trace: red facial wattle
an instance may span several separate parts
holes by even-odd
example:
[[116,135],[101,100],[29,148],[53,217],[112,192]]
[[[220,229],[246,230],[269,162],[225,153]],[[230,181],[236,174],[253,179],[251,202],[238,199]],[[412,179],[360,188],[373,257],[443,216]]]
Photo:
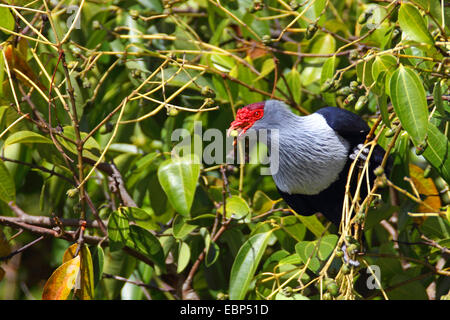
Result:
[[232,130],[240,129],[241,131],[239,134],[239,136],[245,133],[248,129],[252,127],[255,122],[263,117],[264,113],[264,103],[256,103],[244,107],[238,110],[236,115],[236,119],[232,122],[228,131],[228,135]]

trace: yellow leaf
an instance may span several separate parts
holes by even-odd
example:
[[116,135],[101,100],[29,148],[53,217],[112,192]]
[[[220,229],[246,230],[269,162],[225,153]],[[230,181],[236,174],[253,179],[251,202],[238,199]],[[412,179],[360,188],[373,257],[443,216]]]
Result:
[[[440,212],[441,202],[438,191],[432,179],[430,178],[424,178],[424,170],[417,166],[410,163],[409,169],[411,178],[416,188],[420,195],[424,195],[427,197],[424,201],[427,205],[434,209],[434,212]],[[422,213],[426,213],[433,212],[430,208],[422,204],[420,204],[416,212]]]
[[75,244],[71,245],[64,253],[63,257],[63,261],[62,262],[64,263],[74,258],[78,245],[76,242]]
[[86,300],[92,300],[94,297],[94,281],[93,264],[91,254],[87,246],[84,245],[80,252],[81,260],[80,289],[76,291],[76,294],[79,299]]
[[[93,264],[91,255],[89,250],[87,246],[83,245],[83,246],[79,253],[80,261],[80,272],[79,283],[77,280],[77,284],[75,288],[75,293],[78,298],[84,300],[89,300],[93,299],[94,295],[94,281]],[[65,252],[63,256],[63,263],[64,263],[74,258],[78,246],[77,242],[68,248]]]
[[59,267],[58,267],[47,281],[44,287],[42,298],[44,300],[66,300],[74,286],[78,275],[80,270],[80,256],[78,256],[64,263]]

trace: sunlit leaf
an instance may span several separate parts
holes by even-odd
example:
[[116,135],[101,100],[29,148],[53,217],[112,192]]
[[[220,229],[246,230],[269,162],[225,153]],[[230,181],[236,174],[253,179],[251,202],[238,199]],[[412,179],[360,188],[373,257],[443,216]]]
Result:
[[187,266],[188,265],[190,260],[191,252],[190,248],[188,244],[182,241],[180,241],[178,246],[178,250],[177,269],[177,273],[181,273]]
[[433,179],[424,177],[424,170],[417,166],[413,164],[409,164],[409,170],[411,178],[418,193],[426,197],[423,201],[425,203],[433,209],[429,208],[423,204],[419,204],[417,212],[439,212],[441,205],[441,201],[439,196],[439,192],[434,184]]
[[315,215],[309,216],[307,216],[297,215],[297,218],[304,224],[306,228],[312,232],[316,237],[320,237],[323,235],[328,233],[323,225],[318,219]]
[[77,297],[82,300],[92,300],[94,297],[94,270],[93,263],[91,255],[89,248],[84,244],[80,252],[81,261],[80,278],[80,287],[76,292]]
[[244,299],[251,281],[252,280],[260,261],[268,243],[268,241],[272,232],[259,233],[254,235],[245,242],[240,249],[235,259],[231,270],[229,294],[231,300],[240,300]]
[[[250,209],[246,201],[240,197],[238,196],[232,196],[226,200],[226,217],[228,218],[241,219],[248,215],[250,211]],[[218,209],[219,213],[223,214],[223,205],[222,207]]]
[[390,95],[394,109],[403,127],[411,137],[415,144],[420,144],[424,139],[427,133],[428,121],[428,110],[425,91],[421,80],[414,70],[401,65],[393,74],[390,81]]
[[253,198],[253,207],[252,205],[253,213],[256,215],[267,212],[271,209],[273,205],[273,201],[263,192],[259,190],[257,190],[254,195]]
[[402,30],[403,30],[409,39],[422,43],[425,43],[431,45],[434,43],[433,39],[427,29],[425,22],[420,14],[418,10],[413,4],[409,3],[402,3],[398,15],[398,21]]
[[178,239],[182,239],[192,232],[193,231],[199,226],[192,224],[191,224],[182,216],[181,215],[177,215],[174,220],[173,223],[173,233],[174,237]]
[[[327,80],[329,81],[334,78],[335,73],[335,69],[337,60],[335,55],[333,55],[333,56],[327,59],[323,65],[322,68],[320,80],[320,84],[323,85]],[[326,103],[331,106],[336,106],[336,97],[334,93],[324,92],[322,95]]]
[[[316,81],[320,80],[322,69],[322,65],[326,58],[305,58],[306,66],[301,74],[302,83],[306,86]],[[334,37],[329,34],[320,34],[313,38],[312,41],[311,47],[309,52],[319,54],[329,54],[334,52],[336,45],[336,41]]]
[[1,15],[0,24],[1,27],[10,31],[14,31],[15,21],[14,17],[11,13],[10,9],[6,7],[0,7],[0,17]]
[[335,248],[336,245],[338,240],[338,236],[333,234],[329,235],[327,235],[316,241],[320,242],[319,243],[318,256],[320,260],[324,261],[328,258]]
[[20,131],[10,135],[6,140],[4,144],[4,146],[10,145],[18,143],[39,143],[52,144],[51,140],[37,133],[30,131]]
[[184,158],[169,159],[161,164],[158,169],[158,179],[171,204],[177,212],[184,216],[189,216],[195,192],[197,182],[200,172],[200,164],[189,157],[182,157]]
[[316,250],[316,242],[312,241],[302,241],[298,243],[297,243],[295,247],[296,252],[301,259],[304,264],[308,264],[308,269],[309,269],[314,272],[318,271],[320,267],[320,262],[316,255],[317,255]]
[[261,71],[259,76],[253,80],[253,82],[260,81],[258,80],[262,79],[271,73],[275,68],[275,64],[274,59],[270,58],[269,58],[265,60],[262,66]]
[[44,287],[42,298],[44,300],[65,300],[68,298],[71,291],[75,287],[75,282],[80,270],[80,257],[79,255],[74,258],[64,263],[56,269],[47,281]]

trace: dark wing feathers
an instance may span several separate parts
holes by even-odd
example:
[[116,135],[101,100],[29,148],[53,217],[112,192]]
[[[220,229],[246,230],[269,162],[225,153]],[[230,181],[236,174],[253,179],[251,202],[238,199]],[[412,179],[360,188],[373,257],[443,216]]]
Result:
[[370,129],[366,122],[362,118],[355,114],[347,110],[334,107],[325,107],[315,112],[321,114],[325,119],[328,125],[341,136],[350,142],[351,146],[353,147],[360,143],[363,143],[367,134],[369,133]]

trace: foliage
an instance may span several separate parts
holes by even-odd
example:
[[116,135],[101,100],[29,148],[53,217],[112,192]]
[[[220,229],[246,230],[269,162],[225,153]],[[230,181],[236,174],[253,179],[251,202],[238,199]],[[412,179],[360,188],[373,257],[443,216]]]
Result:
[[[377,1],[295,0],[194,1],[148,0],[30,2],[6,0],[0,7],[0,145],[0,297],[7,299],[112,299],[121,298],[144,299],[435,299],[449,298],[450,191],[449,68],[449,6],[438,0]],[[180,140],[171,141],[176,128],[198,142],[198,134],[214,127],[224,135],[239,106],[273,98],[285,102],[298,114],[305,115],[329,104],[360,114],[373,127],[366,146],[382,145],[393,158],[392,174],[388,178],[380,168],[378,182],[366,199],[345,197],[345,218],[339,229],[319,215],[306,217],[289,209],[281,199],[270,176],[259,175],[260,164],[244,164],[237,161],[199,164],[189,149],[180,157],[171,155]],[[359,260],[359,266],[343,262],[344,255]],[[208,150],[206,138],[201,148]]]

